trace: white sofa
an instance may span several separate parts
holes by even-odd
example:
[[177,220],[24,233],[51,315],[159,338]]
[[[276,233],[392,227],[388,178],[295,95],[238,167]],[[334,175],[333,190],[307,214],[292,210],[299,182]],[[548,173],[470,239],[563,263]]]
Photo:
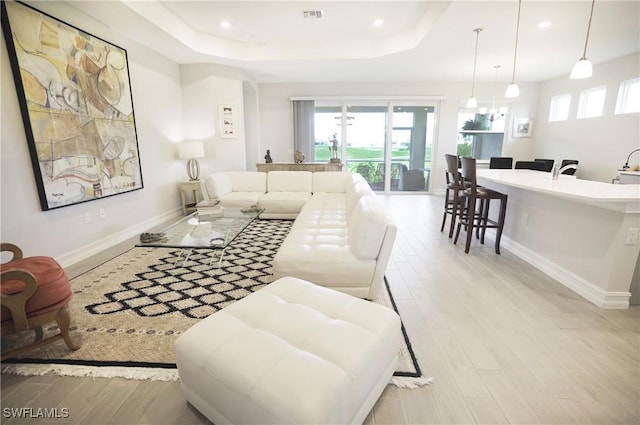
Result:
[[220,200],[223,206],[236,207],[248,207],[254,204],[265,209],[259,218],[266,219],[294,219],[307,201],[312,197],[313,173],[306,171],[273,171],[269,172],[236,171],[232,172],[217,172],[204,177],[204,193],[211,199]]
[[265,209],[260,218],[296,218],[291,230],[273,260],[273,272],[276,277],[292,276],[362,298],[373,299],[383,285],[384,277],[395,239],[397,228],[366,181],[359,174],[344,172],[273,171],[268,173],[248,172],[215,173],[205,178],[205,187],[210,198],[219,199],[227,206],[247,206],[255,204]]

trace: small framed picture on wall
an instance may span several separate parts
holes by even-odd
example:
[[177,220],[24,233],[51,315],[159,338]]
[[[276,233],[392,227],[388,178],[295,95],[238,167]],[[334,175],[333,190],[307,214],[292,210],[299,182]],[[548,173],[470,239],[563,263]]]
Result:
[[531,137],[532,133],[533,125],[533,120],[526,118],[514,118],[513,122],[512,137],[516,138]]
[[220,137],[225,138],[237,138],[236,125],[235,106],[231,105],[220,105],[220,126],[221,132]]

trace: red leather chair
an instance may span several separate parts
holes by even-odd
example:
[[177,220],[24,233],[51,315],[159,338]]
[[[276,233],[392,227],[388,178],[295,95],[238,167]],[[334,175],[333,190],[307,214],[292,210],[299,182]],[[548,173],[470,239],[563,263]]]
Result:
[[[73,350],[80,348],[80,344],[73,341],[70,334],[70,315],[67,307],[73,295],[68,277],[63,269],[53,258],[42,256],[29,257],[23,258],[22,250],[15,245],[8,243],[1,243],[0,251],[7,251],[13,254],[12,258],[7,262],[0,265],[1,319],[1,335],[4,336],[31,329],[35,330],[35,342],[2,354],[1,360],[15,357],[25,352],[55,341],[62,338],[67,346]],[[43,339],[42,325],[53,321],[57,323],[60,333],[47,338]]]

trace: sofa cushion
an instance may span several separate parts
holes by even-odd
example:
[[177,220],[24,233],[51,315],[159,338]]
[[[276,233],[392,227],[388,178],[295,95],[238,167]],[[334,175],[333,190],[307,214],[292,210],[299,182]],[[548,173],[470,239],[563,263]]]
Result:
[[306,171],[270,171],[267,176],[267,192],[306,192],[311,194],[312,188],[313,173]]
[[302,227],[297,227],[292,229],[273,260],[273,269],[275,277],[292,276],[308,280],[322,286],[337,288],[369,287],[375,270],[376,260],[361,260],[354,255],[349,244],[349,236],[346,228]]
[[233,207],[244,208],[249,207],[253,205],[257,205],[260,198],[265,194],[262,192],[232,192],[224,196],[221,200],[223,206],[228,207]]
[[345,196],[345,202],[347,217],[350,217],[353,210],[355,206],[358,202],[361,197],[366,196],[373,196],[374,194],[370,187],[366,181],[358,181],[349,187],[347,192]]
[[307,201],[311,198],[311,192],[268,192],[260,197],[258,201],[259,207],[264,208],[266,213],[293,213],[298,214]]
[[374,195],[361,197],[356,204],[349,219],[349,242],[354,255],[360,259],[377,259],[385,234],[387,227],[387,217],[383,208]]
[[348,185],[352,183],[352,173],[346,172],[317,172],[313,174],[313,182],[312,193],[318,193],[322,192],[331,193],[340,193],[344,194],[346,192]]
[[231,182],[233,192],[258,192],[265,193],[267,185],[267,174],[263,172],[241,171],[234,171],[232,172],[228,172]]
[[228,172],[217,172],[211,174],[206,177],[204,183],[205,189],[208,195],[209,199],[220,199],[226,195],[232,192],[232,183]]

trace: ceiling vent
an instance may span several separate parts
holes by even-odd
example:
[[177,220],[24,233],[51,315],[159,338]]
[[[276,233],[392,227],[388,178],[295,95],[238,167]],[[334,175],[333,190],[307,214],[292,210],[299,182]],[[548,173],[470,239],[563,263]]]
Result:
[[314,19],[318,20],[323,19],[323,12],[320,10],[305,10],[304,12],[303,10],[303,15],[304,19]]

